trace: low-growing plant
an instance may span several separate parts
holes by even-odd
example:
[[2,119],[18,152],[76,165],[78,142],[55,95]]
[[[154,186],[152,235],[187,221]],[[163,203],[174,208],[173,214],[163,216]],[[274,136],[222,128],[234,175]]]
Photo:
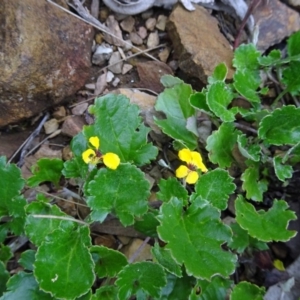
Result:
[[[32,170],[33,175],[27,180],[22,178],[20,169],[14,164],[7,163],[5,157],[0,157],[0,215],[2,219],[0,227],[0,289],[1,299],[149,299],[243,299],[262,299],[266,289],[245,281],[234,282],[232,275],[236,272],[241,254],[258,249],[268,249],[268,242],[291,240],[297,233],[288,229],[289,222],[297,218],[284,199],[273,199],[267,202],[264,197],[271,183],[277,180],[286,186],[293,174],[293,168],[300,160],[300,109],[294,104],[282,102],[283,95],[289,94],[296,101],[300,91],[300,33],[296,33],[288,39],[287,57],[282,59],[280,50],[274,50],[264,57],[252,44],[242,45],[235,51],[233,63],[235,70],[232,83],[226,83],[227,69],[225,64],[218,65],[202,92],[194,91],[190,85],[173,76],[164,76],[161,80],[166,89],[158,96],[155,108],[163,117],[155,119],[155,123],[173,142],[173,149],[178,155],[179,164],[175,168],[165,159],[159,163],[168,169],[169,177],[160,180],[156,194],[160,209],[154,208],[148,200],[151,192],[149,183],[145,176],[144,167],[158,158],[159,148],[148,141],[150,129],[143,124],[138,106],[131,104],[125,96],[110,94],[96,99],[90,110],[94,117],[94,123],[85,127],[71,142],[72,158],[64,162],[59,159],[41,158]],[[96,222],[102,223],[109,215],[117,218],[124,227],[132,225],[152,242],[152,261],[130,262],[121,252],[102,246],[93,245],[91,239],[91,226]],[[38,193],[35,200],[29,203],[22,193],[24,186],[34,188],[45,182],[51,182],[56,190],[68,183],[66,179],[75,179],[78,187],[76,195],[90,210],[82,220],[66,214],[54,203],[55,195]],[[34,247],[23,252],[19,260],[22,270],[11,276],[6,269],[7,262],[14,256],[6,243],[8,234],[27,237]],[[283,90],[274,101],[268,95],[267,83],[262,80],[262,73],[278,81]],[[234,201],[235,214],[230,225],[223,223],[222,214],[227,209],[230,196]],[[235,178],[230,175],[234,170]]]

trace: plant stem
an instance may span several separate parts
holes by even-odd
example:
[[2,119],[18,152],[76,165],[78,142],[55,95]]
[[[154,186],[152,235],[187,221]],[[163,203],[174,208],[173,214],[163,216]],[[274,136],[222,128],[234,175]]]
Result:
[[82,221],[72,218],[60,216],[50,215],[41,215],[33,214],[30,216],[32,216],[36,218],[54,219],[57,219],[62,220],[75,222],[82,225],[89,226],[91,225],[87,223],[83,221]]

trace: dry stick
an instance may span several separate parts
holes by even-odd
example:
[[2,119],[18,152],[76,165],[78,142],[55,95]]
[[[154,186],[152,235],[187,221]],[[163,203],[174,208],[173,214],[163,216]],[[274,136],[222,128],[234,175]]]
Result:
[[247,131],[251,132],[257,135],[258,133],[258,131],[254,129],[249,126],[243,124],[235,123],[233,124],[238,128],[243,129]]
[[112,66],[114,66],[114,65],[127,60],[133,57],[143,54],[147,54],[147,52],[160,48],[166,46],[166,44],[161,44],[159,45],[148,49],[142,50],[140,50],[140,52],[133,54],[116,62],[114,62],[114,63],[104,67],[98,72],[100,72]]
[[56,219],[68,221],[75,222],[86,226],[90,226],[91,225],[87,223],[83,221],[82,221],[72,218],[65,217],[61,216],[51,215],[42,215],[32,214],[31,216],[35,218],[39,218],[52,219]]
[[[93,18],[89,18],[92,17],[91,15],[86,13],[86,15],[88,15],[91,17],[88,18],[92,20],[90,21],[86,20],[83,18],[73,13],[59,5],[50,0],[48,0],[46,1],[57,7],[61,9],[71,15],[81,20],[99,30],[119,40],[137,50],[140,52],[143,52],[139,48],[116,36],[110,32],[105,29],[106,27],[98,21],[97,19]],[[148,53],[147,53],[144,54],[153,60],[158,61],[160,61]],[[97,20],[97,25],[95,24],[93,19]],[[78,11],[77,8],[74,7],[74,9]],[[82,10],[79,11],[82,12]]]
[[[89,206],[79,203],[69,200],[66,199],[56,195],[48,193],[49,192],[42,191],[38,191],[38,192],[50,197],[56,199],[67,202],[70,202],[75,204],[79,206],[87,207]],[[72,194],[72,197],[77,199],[80,200],[80,198],[77,194],[70,191]],[[64,187],[63,192],[66,192]],[[73,195],[74,193],[76,196]]]
[[[42,126],[46,121],[49,117],[49,116],[47,113],[44,118],[42,120],[37,129],[32,132],[28,137],[14,153],[8,161],[9,164],[24,146],[24,148],[26,147],[27,149],[29,145],[32,141],[34,137],[38,134],[41,129]],[[23,150],[20,156],[19,163],[20,165],[21,157],[23,160],[23,157],[21,156],[25,155]],[[38,131],[37,133],[35,132]]]
[[235,39],[233,49],[235,49],[239,46],[239,42],[242,32],[242,31],[246,25],[247,22],[251,14],[255,11],[262,1],[263,0],[253,0],[249,6],[247,11],[243,19],[237,34]]
[[22,152],[21,152],[19,161],[17,165],[21,168],[24,162],[24,158],[26,157],[26,152],[31,145],[31,144],[33,140],[40,132],[42,128],[42,127],[46,121],[47,121],[49,117],[49,113],[46,113],[44,117],[38,126],[32,133],[28,139],[26,143],[23,148]]
[[150,237],[147,237],[139,247],[130,258],[128,261],[130,263],[132,263],[138,256],[149,241],[150,239]]
[[34,147],[31,150],[26,153],[25,157],[26,157],[36,150],[39,147],[45,142],[49,139],[54,137],[58,135],[59,133],[60,135],[61,130],[56,130],[56,131],[52,133],[52,134],[48,136],[40,142]]

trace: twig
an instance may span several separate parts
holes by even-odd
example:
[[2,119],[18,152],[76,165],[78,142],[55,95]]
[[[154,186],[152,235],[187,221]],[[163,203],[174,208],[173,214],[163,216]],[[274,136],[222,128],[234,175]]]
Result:
[[243,124],[235,123],[233,124],[238,128],[243,129],[247,131],[251,132],[257,135],[258,131],[254,129],[249,126]]
[[49,215],[42,215],[32,214],[31,216],[35,218],[39,218],[52,219],[56,219],[68,221],[74,222],[82,225],[89,226],[91,225],[87,223],[83,221],[82,221],[72,218],[65,217],[61,216]]
[[114,65],[127,60],[131,58],[142,54],[146,54],[146,53],[159,48],[166,46],[166,44],[162,44],[148,49],[143,50],[137,53],[131,55],[116,62],[114,62],[114,63],[104,67],[98,72],[100,72],[107,69],[108,68],[112,66],[114,66]]
[[132,263],[139,255],[148,242],[149,242],[150,238],[151,237],[147,237],[139,247],[130,258],[128,261],[130,263]]
[[29,151],[26,154],[24,158],[31,154],[33,152],[39,147],[43,144],[44,144],[44,142],[53,137],[57,135],[62,131],[60,130],[56,130],[56,131],[52,133],[52,134],[48,136],[40,142],[34,147]]
[[[74,203],[79,206],[88,207],[88,206],[83,204],[68,200],[59,196],[52,194],[49,193],[44,191],[37,191],[40,193],[45,194],[45,195],[55,199],[61,200],[62,201]],[[78,200],[81,200],[81,198],[76,194],[70,191],[66,188],[63,188],[63,193],[65,192],[66,194],[68,193],[72,197]],[[68,191],[67,193],[66,191],[67,189]]]
[[[17,162],[18,167],[22,167],[22,166],[24,163],[24,159],[29,148],[30,147],[33,140],[40,132],[44,124],[48,119],[49,117],[49,113],[46,113],[44,117],[41,121],[37,128],[32,132],[29,138],[28,138],[26,143],[23,147],[23,149],[20,155],[20,158],[18,164]],[[19,151],[18,149],[17,151]]]
[[233,48],[235,49],[239,46],[239,42],[241,35],[242,31],[246,25],[247,22],[252,13],[255,11],[262,1],[263,0],[253,0],[249,6],[247,11],[243,19],[237,34],[235,39]]
[[[85,17],[82,18],[68,10],[50,0],[48,0],[46,1],[50,3],[53,5],[61,9],[67,13],[81,20],[99,30],[105,33],[110,35],[115,38],[130,46],[140,52],[141,52],[141,49],[116,36],[110,32],[109,33],[108,28],[101,23],[96,19],[93,17],[82,7],[83,9],[79,11],[81,12],[85,11],[86,13],[89,17],[87,17],[91,20],[86,20]],[[158,61],[160,61],[158,59],[147,53],[144,54],[153,60]],[[74,7],[74,8],[79,14],[78,9],[77,9]],[[97,22],[95,23],[93,22],[94,18]],[[100,27],[99,25],[100,23]]]

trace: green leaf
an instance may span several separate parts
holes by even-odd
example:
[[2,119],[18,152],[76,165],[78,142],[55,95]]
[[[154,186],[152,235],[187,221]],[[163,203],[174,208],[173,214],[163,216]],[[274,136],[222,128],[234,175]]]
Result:
[[239,299],[248,300],[263,300],[264,298],[265,292],[265,288],[263,287],[260,288],[257,286],[248,282],[240,282],[239,284],[235,286],[230,296],[230,300],[241,300]]
[[270,66],[274,64],[280,60],[281,58],[281,54],[280,50],[274,49],[276,50],[272,50],[268,55],[264,56],[258,58],[259,64],[263,66]]
[[50,293],[57,298],[64,298],[71,299],[82,296],[88,292],[95,280],[95,275],[93,271],[94,267],[94,263],[88,248],[91,246],[90,233],[89,228],[84,226],[85,227],[79,227],[75,230],[69,229],[68,230],[58,229],[47,236],[46,239],[37,250],[34,274],[41,288],[45,291]]
[[13,256],[13,254],[10,247],[2,244],[0,244],[0,261],[1,261],[6,264]]
[[288,206],[286,202],[282,200],[274,200],[273,206],[267,211],[260,210],[256,211],[253,205],[244,200],[240,195],[235,202],[236,215],[236,219],[239,225],[244,229],[248,231],[249,235],[260,240],[265,242],[278,241],[287,241],[296,235],[296,231],[287,230],[288,224],[291,220],[295,220],[296,216],[294,212],[287,210]]
[[35,261],[35,257],[36,251],[34,250],[27,250],[21,253],[21,255],[20,260],[19,258],[18,262],[24,269],[29,271],[33,271],[33,265]]
[[151,250],[153,256],[163,268],[167,270],[170,273],[177,276],[178,277],[182,277],[182,274],[180,266],[178,265],[171,255],[171,254],[170,250],[160,247],[156,242],[154,246]]
[[[143,296],[145,300],[147,295],[154,297],[159,297],[160,291],[166,283],[166,277],[163,269],[160,265],[149,262],[146,261],[128,265],[119,273],[119,277],[115,284],[119,287],[118,295],[119,299],[129,299],[132,295]],[[138,297],[137,297],[137,299],[143,299]]]
[[246,248],[251,247],[255,249],[264,250],[270,249],[266,246],[268,245],[256,239],[251,237],[246,230],[242,229],[238,223],[231,223],[230,226],[232,230],[233,234],[232,241],[229,242],[228,245],[231,249],[236,250],[239,254],[243,253],[246,249]]
[[234,54],[233,65],[236,69],[240,70],[247,69],[253,70],[258,69],[259,65],[258,62],[258,58],[259,58],[261,54],[260,53],[253,44],[242,44],[236,49]]
[[228,71],[227,67],[225,63],[220,63],[220,64],[216,66],[212,75],[208,77],[208,83],[211,84],[212,84],[218,81],[224,81],[226,78]]
[[227,202],[229,198],[229,195],[233,193],[236,187],[233,182],[234,178],[229,175],[227,171],[220,169],[216,169],[201,176],[200,177],[195,186],[195,194],[201,197],[211,203],[215,207],[221,210],[227,209]]
[[260,159],[260,155],[261,149],[259,145],[255,143],[251,144],[245,134],[240,134],[242,135],[238,135],[237,141],[238,143],[238,147],[240,152],[244,157],[253,161],[258,162]]
[[[15,200],[14,198],[18,196],[23,188],[25,183],[21,176],[21,172],[19,168],[15,165],[6,163],[6,157],[0,155],[0,193],[1,197],[0,206],[0,217],[7,215],[12,216],[14,215],[10,212],[15,210]],[[21,206],[21,203],[17,204]],[[25,201],[23,207],[26,203]]]
[[186,128],[187,124],[187,119],[194,114],[194,109],[189,103],[189,98],[192,93],[192,89],[190,85],[184,84],[182,83],[171,88],[165,89],[164,92],[159,95],[155,107],[155,109],[164,113],[167,118],[162,120],[155,119],[155,123],[162,129],[164,133],[176,140],[186,147],[192,150],[196,148],[197,144],[197,137],[191,132]]
[[208,92],[206,96],[207,98],[207,104],[212,112],[223,121],[226,122],[231,122],[235,120],[235,116],[233,112],[232,111],[228,109],[228,106],[231,102],[233,98],[233,94],[231,90],[228,85],[221,81],[218,81],[209,86]]
[[7,224],[3,224],[1,225],[0,226],[0,241],[2,244],[5,240],[7,236],[8,231],[9,231],[7,226],[5,225]]
[[70,145],[72,152],[73,153],[75,157],[81,158],[82,163],[84,163],[84,161],[82,159],[82,154],[88,147],[88,141],[82,132],[81,132],[74,136],[73,138]]
[[167,274],[167,283],[165,287],[163,288],[159,297],[157,300],[171,300],[188,299],[191,291],[192,286],[194,286],[195,282],[195,278],[190,276],[187,276],[184,272],[183,277],[179,278],[178,277],[171,274]]
[[190,96],[190,102],[191,106],[209,115],[212,115],[212,113],[208,105],[207,106],[206,93],[200,92],[196,92]]
[[137,168],[133,165],[127,164],[122,164],[115,170],[113,170],[104,168],[100,169],[92,181],[88,184],[88,191],[90,195],[87,199],[88,204],[92,210],[91,217],[94,221],[98,221],[102,222],[110,212],[117,215],[124,226],[132,225],[134,222],[134,217],[143,215],[147,210],[148,204],[147,200],[150,194],[149,187],[149,183],[145,178],[144,174]]
[[88,293],[85,294],[81,296],[76,298],[76,300],[91,300],[92,298],[92,291],[90,290],[89,289]]
[[[26,211],[28,215],[26,220],[25,229],[26,236],[30,239],[31,242],[38,246],[44,241],[45,237],[56,229],[60,228],[64,229],[68,228],[72,228],[74,224],[72,221],[64,220],[53,218],[53,216],[66,217],[67,215],[60,210],[57,206],[41,202],[32,202],[27,206]],[[46,216],[49,215],[49,218],[38,218],[32,215],[42,215]]]
[[159,224],[159,223],[156,217],[158,213],[158,211],[153,209],[152,211],[149,211],[136,221],[134,225],[134,228],[142,233],[147,236],[153,237],[157,237],[157,227]]
[[243,183],[242,187],[245,192],[246,190],[246,197],[247,199],[251,199],[259,202],[263,200],[263,193],[268,190],[268,185],[266,181],[267,180],[259,180],[260,178],[259,167],[259,163],[251,163],[251,164],[244,172],[241,177],[241,179]]
[[28,177],[27,183],[30,187],[34,187],[39,185],[40,183],[49,181],[54,183],[57,187],[62,174],[63,166],[63,160],[54,158],[56,159],[41,158],[37,163],[32,169],[33,177],[32,175],[29,179]]
[[157,198],[162,201],[167,202],[173,198],[171,197],[175,197],[182,200],[185,203],[187,203],[188,196],[188,192],[187,191],[180,183],[177,179],[173,177],[169,177],[167,180],[161,179],[158,185],[159,187],[159,191],[157,194]]
[[234,84],[233,84],[236,90],[245,98],[252,103],[259,103],[261,102],[260,98],[257,93],[257,90],[261,82],[259,71],[255,71],[247,69],[243,69],[245,70],[240,70],[235,72],[234,77]]
[[187,210],[183,210],[183,203],[174,197],[170,202],[163,204],[160,208],[160,212],[159,219],[161,224],[158,228],[158,233],[161,239],[167,243],[166,249],[170,249],[172,255],[176,262],[181,264],[184,263],[188,275],[198,278],[210,280],[211,277],[217,274],[224,276],[228,276],[234,272],[235,268],[236,256],[221,249],[221,245],[231,239],[231,232],[230,228],[222,223],[220,219],[220,211],[212,206],[206,201],[195,199],[191,205]]
[[273,162],[275,173],[278,179],[284,182],[286,179],[291,178],[293,174],[293,170],[292,166],[288,165],[283,165],[282,162],[282,158],[278,156],[273,158]]
[[297,55],[300,54],[300,31],[298,31],[290,36],[287,42],[288,46],[288,55],[291,56]]
[[126,258],[121,252],[110,249],[103,246],[92,246],[90,249],[93,259],[95,263],[95,271],[97,275],[99,278],[108,277],[113,277],[127,265],[127,260]]
[[[193,290],[191,295],[190,296],[189,300],[198,300],[219,299],[226,299],[227,293],[228,295],[228,290],[230,287],[232,283],[232,281],[218,276],[214,276],[211,281],[203,280],[198,280],[197,284]],[[197,293],[200,288],[200,294]]]
[[217,164],[222,168],[230,167],[231,164],[234,160],[232,153],[233,148],[236,143],[238,134],[240,132],[236,130],[234,124],[230,123],[222,123],[218,130],[213,132],[207,139],[207,144],[206,148],[209,152],[209,157],[210,161]]
[[299,74],[300,62],[298,61],[293,61],[292,63],[288,65],[289,66],[285,68],[282,73],[282,81],[286,86],[287,90],[293,95],[298,95],[300,91],[300,72]]
[[167,75],[163,75],[160,79],[161,84],[162,83],[165,88],[170,88],[174,86],[179,84],[184,83],[182,80],[177,77],[171,76],[173,75],[165,74]]
[[7,231],[10,231],[17,235],[22,235],[24,231],[25,215],[25,210],[24,208],[26,204],[26,199],[22,196],[17,196],[11,200],[9,204],[9,210],[7,214],[13,217],[8,219],[5,224],[1,225],[0,226],[0,236],[2,239],[1,234],[5,234],[6,237]]
[[10,278],[7,285],[8,292],[4,293],[0,300],[10,300],[15,299],[30,300],[34,299],[43,300],[50,300],[54,298],[39,289],[39,287],[32,273],[19,272],[19,273]]
[[157,156],[157,148],[150,143],[147,142],[147,137],[150,130],[142,123],[142,119],[139,115],[140,111],[138,106],[130,103],[128,98],[123,95],[108,94],[104,96],[96,99],[94,105],[90,107],[90,112],[95,115],[95,121],[94,125],[84,127],[84,133],[87,138],[94,136],[98,136],[100,140],[100,149],[102,153],[112,152],[116,154],[120,157],[121,162],[131,162],[137,165],[141,166],[148,163]]
[[282,159],[282,163],[286,163],[289,159],[290,157],[292,162],[294,162],[295,159],[297,163],[300,159],[300,141],[292,147],[287,151]]
[[92,296],[91,300],[100,300],[98,299],[105,300],[118,300],[117,295],[117,289],[115,286],[109,285],[105,285],[96,290],[96,293]]
[[300,124],[299,120],[300,116],[300,108],[296,108],[295,106],[289,105],[281,108],[276,109],[270,114],[262,119],[259,127],[258,136],[263,139],[268,143],[274,145],[283,145],[287,144],[290,145],[294,145],[298,143],[300,138]]
[[64,162],[62,173],[66,178],[84,178],[87,176],[88,172],[88,164],[84,163],[84,162],[81,157],[76,157],[72,159]]
[[0,296],[2,296],[2,295],[6,290],[6,284],[9,279],[10,276],[8,271],[6,269],[5,265],[1,260],[0,262]]

